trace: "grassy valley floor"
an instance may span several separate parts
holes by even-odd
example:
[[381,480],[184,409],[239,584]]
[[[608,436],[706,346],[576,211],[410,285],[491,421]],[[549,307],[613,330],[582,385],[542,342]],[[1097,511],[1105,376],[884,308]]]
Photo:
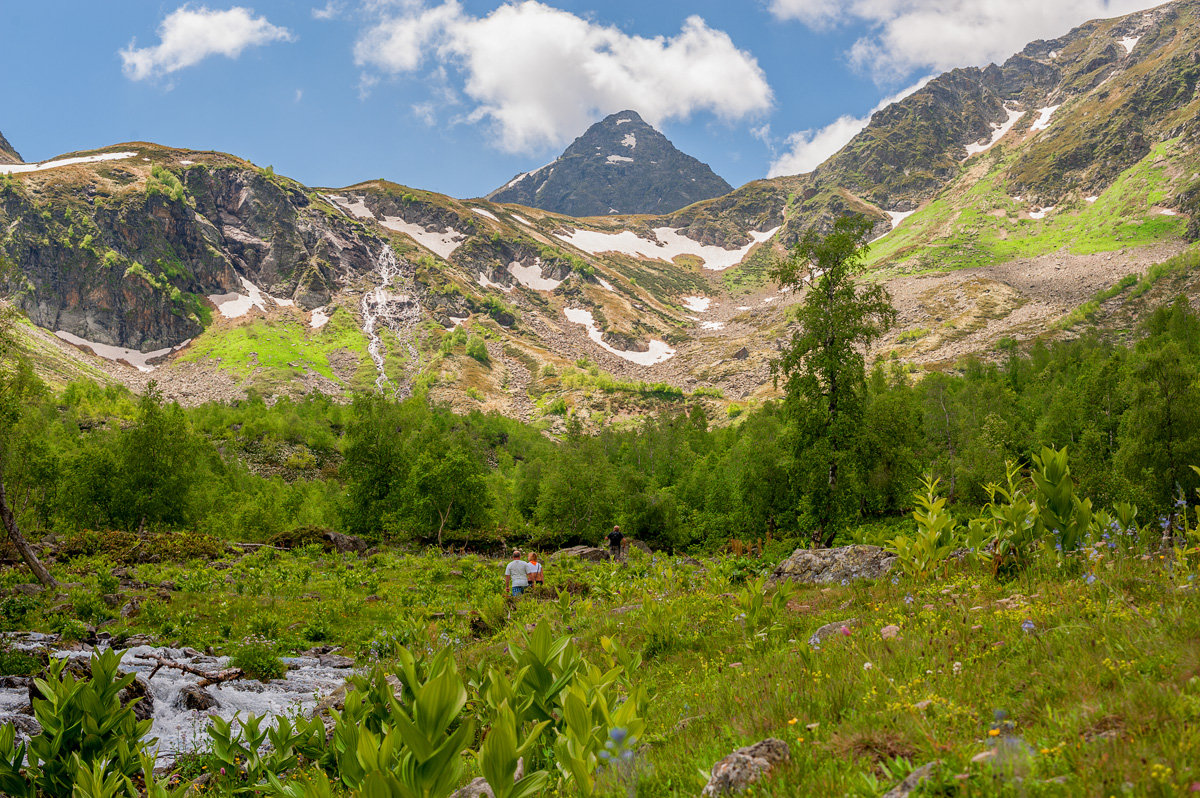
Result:
[[[881,795],[917,766],[939,762],[917,795],[1173,795],[1196,789],[1200,779],[1200,605],[1187,558],[1101,544],[1059,565],[1037,565],[1008,583],[997,583],[985,567],[955,563],[933,580],[895,578],[773,591],[760,581],[775,562],[741,557],[697,561],[635,551],[625,565],[551,559],[545,589],[510,602],[502,590],[503,560],[387,551],[364,557],[323,553],[316,547],[288,552],[259,548],[217,559],[129,566],[119,602],[99,600],[113,563],[102,555],[80,556],[55,568],[60,577],[84,584],[63,596],[4,601],[7,626],[87,635],[83,625],[118,617],[109,606],[140,598],[140,612],[103,626],[118,642],[140,633],[160,642],[233,653],[247,637],[265,638],[281,653],[334,644],[360,664],[393,664],[400,645],[415,651],[453,648],[460,670],[491,663],[511,667],[506,647],[543,621],[556,634],[572,637],[589,659],[602,661],[606,637],[643,655],[633,681],[648,692],[647,726],[632,763],[600,780],[600,795],[698,795],[712,764],[739,747],[773,736],[789,744],[792,759],[749,791],[752,796]],[[2,575],[8,589],[27,577],[12,568]],[[544,750],[530,756],[553,771],[553,753]],[[832,633],[814,645],[813,633],[830,623]]]

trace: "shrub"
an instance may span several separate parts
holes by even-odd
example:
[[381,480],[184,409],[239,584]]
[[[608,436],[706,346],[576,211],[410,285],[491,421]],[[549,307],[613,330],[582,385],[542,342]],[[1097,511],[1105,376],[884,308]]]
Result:
[[262,682],[283,678],[287,671],[287,667],[271,646],[262,641],[250,641],[239,647],[231,659],[231,664],[235,667],[241,669],[247,677]]
[[38,603],[34,597],[21,594],[5,597],[0,603],[0,623],[3,627],[3,631],[14,631],[24,626],[30,613],[37,609]]
[[471,335],[466,344],[466,354],[481,363],[487,364],[489,361],[489,357],[486,345],[482,338],[475,335]]
[[32,676],[40,674],[43,668],[43,663],[35,657],[27,653],[16,651],[7,650],[0,653],[0,675],[11,676]]
[[332,632],[330,620],[327,614],[319,612],[315,617],[302,627],[301,632],[304,638],[311,642],[321,642],[329,640]]

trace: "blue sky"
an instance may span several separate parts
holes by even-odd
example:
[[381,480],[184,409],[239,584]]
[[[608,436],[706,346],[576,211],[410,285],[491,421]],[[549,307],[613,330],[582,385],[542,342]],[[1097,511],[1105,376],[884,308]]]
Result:
[[6,79],[0,129],[27,161],[132,140],[230,152],[312,185],[339,186],[377,177],[462,197],[478,196],[552,159],[592,121],[630,106],[664,131],[683,150],[705,161],[735,186],[770,174],[806,171],[860,128],[875,106],[925,77],[952,67],[1001,60],[1033,39],[1060,35],[1079,22],[1153,6],[1144,0],[791,0],[554,0],[501,3],[494,0],[355,0],[220,3],[70,0],[49,3],[9,0],[0,68]]

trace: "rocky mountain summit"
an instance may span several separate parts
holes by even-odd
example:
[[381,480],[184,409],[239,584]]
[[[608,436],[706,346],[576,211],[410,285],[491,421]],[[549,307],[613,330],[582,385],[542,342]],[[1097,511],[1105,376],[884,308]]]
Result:
[[699,201],[727,194],[733,188],[702,162],[680,151],[660,132],[648,124],[633,110],[610,115],[594,125],[572,143],[558,159],[542,168],[518,176],[487,196],[493,202],[519,204],[578,217],[624,214],[670,213]]
[[0,164],[7,164],[22,163],[21,157],[0,131]]

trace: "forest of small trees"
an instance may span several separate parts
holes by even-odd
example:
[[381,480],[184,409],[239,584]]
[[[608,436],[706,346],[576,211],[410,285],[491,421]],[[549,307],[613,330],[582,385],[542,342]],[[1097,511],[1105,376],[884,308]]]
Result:
[[995,360],[970,359],[951,369],[920,374],[894,358],[867,367],[861,353],[894,318],[884,290],[853,281],[869,229],[846,218],[827,237],[807,236],[775,276],[784,285],[801,283],[808,264],[818,276],[776,367],[784,397],[741,415],[731,424],[714,424],[701,404],[680,397],[672,408],[634,424],[588,434],[573,417],[560,441],[537,427],[493,414],[457,415],[419,396],[400,402],[369,394],[343,405],[322,396],[270,404],[258,398],[186,409],[164,401],[155,389],[140,398],[123,389],[79,382],[56,394],[47,389],[8,344],[0,377],[0,483],[6,516],[30,538],[89,530],[194,530],[227,539],[263,541],[301,527],[331,528],[374,540],[488,547],[519,540],[550,546],[596,541],[616,522],[627,534],[664,548],[715,550],[731,540],[792,539],[824,545],[851,539],[885,539],[880,531],[904,522],[923,474],[938,478],[951,503],[966,512],[987,500],[986,485],[1004,481],[1007,461],[1025,464],[1044,446],[1067,449],[1079,490],[1101,505],[1131,502],[1149,519],[1197,487],[1200,450],[1200,318],[1183,296],[1143,319],[1130,346],[1094,336],[1022,348],[1004,341]]

